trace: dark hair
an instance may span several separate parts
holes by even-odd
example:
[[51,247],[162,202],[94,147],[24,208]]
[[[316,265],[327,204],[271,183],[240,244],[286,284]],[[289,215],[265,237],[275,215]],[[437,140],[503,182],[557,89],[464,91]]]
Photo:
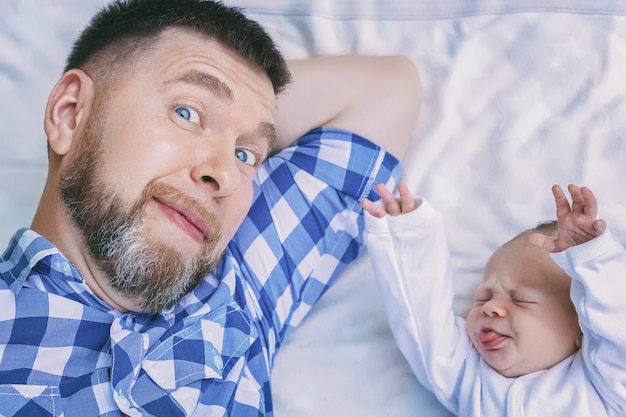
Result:
[[282,91],[289,82],[291,77],[285,61],[275,44],[265,30],[256,22],[246,17],[239,8],[226,6],[219,2],[208,0],[116,0],[97,13],[75,42],[66,63],[65,70],[90,68],[102,77],[113,79],[118,75],[110,72],[120,71],[116,64],[126,64],[156,41],[161,33],[168,28],[181,28],[204,35],[217,41],[249,62],[253,68],[263,71],[269,76],[276,94]]

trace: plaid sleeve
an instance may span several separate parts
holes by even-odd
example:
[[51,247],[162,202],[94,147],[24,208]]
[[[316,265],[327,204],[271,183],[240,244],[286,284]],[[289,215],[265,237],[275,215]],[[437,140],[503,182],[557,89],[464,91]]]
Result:
[[175,309],[146,320],[130,313],[115,319],[111,328],[113,366],[111,372],[111,382],[116,403],[126,414],[159,415],[272,415],[271,394],[269,379],[272,357],[286,329],[297,324],[330,283],[359,252],[363,223],[359,199],[369,196],[374,184],[381,182],[393,185],[399,162],[365,139],[345,132],[331,129],[318,129],[305,136],[297,145],[272,158],[258,174],[252,209],[228,249],[225,258],[212,281],[206,280]]
[[239,260],[246,281],[252,288],[260,305],[258,315],[275,345],[279,345],[288,329],[299,324],[303,317],[333,281],[358,254],[362,245],[363,216],[359,201],[364,198],[379,199],[372,189],[377,183],[384,183],[393,188],[400,173],[399,161],[371,142],[357,135],[336,129],[318,128],[308,133],[292,147],[271,158],[258,176],[258,189],[249,214],[236,236],[230,248]]

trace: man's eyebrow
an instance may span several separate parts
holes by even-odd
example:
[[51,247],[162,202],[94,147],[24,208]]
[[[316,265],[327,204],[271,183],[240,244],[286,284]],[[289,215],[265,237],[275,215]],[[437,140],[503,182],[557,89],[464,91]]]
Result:
[[209,90],[219,98],[224,99],[228,101],[232,101],[234,96],[232,91],[228,85],[217,77],[207,73],[195,70],[191,70],[175,78],[166,81],[165,84],[180,82],[198,85]]
[[261,122],[261,127],[263,134],[263,136],[267,138],[269,146],[268,151],[268,156],[272,149],[276,140],[276,131],[275,127],[272,123],[266,122]]

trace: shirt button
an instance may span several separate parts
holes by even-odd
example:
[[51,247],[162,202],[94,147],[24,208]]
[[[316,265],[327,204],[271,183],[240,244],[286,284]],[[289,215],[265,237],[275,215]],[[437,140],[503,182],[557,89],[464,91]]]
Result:
[[72,276],[72,272],[71,267],[68,262],[63,262],[62,267],[62,271],[64,275],[68,276]]
[[223,366],[223,361],[219,352],[215,351],[213,353],[213,358],[214,364],[218,370],[222,370]]
[[127,313],[124,319],[125,324],[126,328],[131,329],[132,329],[134,325],[135,319],[134,315],[131,313]]
[[129,400],[125,397],[118,393],[117,400],[118,404],[122,410],[122,411],[126,411],[130,409],[130,404]]

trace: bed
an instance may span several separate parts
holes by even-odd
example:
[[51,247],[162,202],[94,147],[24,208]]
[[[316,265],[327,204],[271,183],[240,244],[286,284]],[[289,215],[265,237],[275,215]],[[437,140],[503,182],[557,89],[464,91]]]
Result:
[[[288,59],[321,54],[404,54],[414,59],[421,71],[424,92],[422,110],[406,160],[405,178],[414,192],[429,199],[444,216],[451,252],[456,288],[455,311],[463,315],[469,307],[472,290],[491,251],[514,234],[554,215],[550,185],[574,183],[591,186],[600,201],[600,213],[620,240],[626,244],[626,138],[626,3],[616,0],[519,0],[515,1],[493,0],[228,0],[224,3],[242,7],[268,29]],[[276,417],[338,416],[359,417],[450,416],[416,380],[396,347],[387,325],[365,251],[337,282],[287,340],[276,360],[274,379]],[[71,41],[103,0],[4,0],[0,5],[0,240],[4,246],[16,228],[30,224],[46,174],[46,148],[41,119],[49,90],[59,75]]]

